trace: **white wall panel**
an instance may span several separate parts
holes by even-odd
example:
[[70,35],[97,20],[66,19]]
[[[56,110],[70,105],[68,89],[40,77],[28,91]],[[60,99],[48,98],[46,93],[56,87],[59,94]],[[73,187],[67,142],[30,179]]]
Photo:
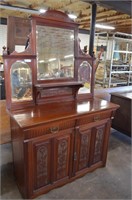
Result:
[[0,54],[1,56],[3,51],[2,47],[5,46],[7,47],[7,25],[0,25]]
[[80,46],[82,50],[83,49],[85,48],[83,47],[87,45],[89,50],[89,35],[87,34],[78,33],[80,34],[78,35],[80,40],[81,40]]

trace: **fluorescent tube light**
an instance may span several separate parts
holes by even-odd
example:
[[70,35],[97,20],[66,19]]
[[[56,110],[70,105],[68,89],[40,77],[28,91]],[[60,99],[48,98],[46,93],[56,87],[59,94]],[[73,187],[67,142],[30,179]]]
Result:
[[45,61],[44,60],[40,60],[39,63],[44,63]]
[[96,28],[107,29],[115,29],[115,27],[105,25],[97,24],[95,26]]
[[73,57],[72,53],[71,55],[67,55],[63,57],[66,58]]
[[68,16],[72,19],[76,19],[78,17],[76,15],[72,14],[68,14]]
[[49,62],[57,60],[55,59],[57,58],[53,58],[49,59]]
[[40,14],[41,13],[44,13],[48,10],[44,9],[39,9]]

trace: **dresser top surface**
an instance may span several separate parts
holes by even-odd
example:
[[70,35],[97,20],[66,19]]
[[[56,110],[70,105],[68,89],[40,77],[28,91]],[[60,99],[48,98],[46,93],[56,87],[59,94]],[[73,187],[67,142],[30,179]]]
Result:
[[119,106],[115,104],[108,102],[104,100],[98,99],[93,99],[95,100],[90,100],[76,103],[74,102],[68,102],[52,104],[48,104],[31,107],[24,110],[20,110],[11,112],[10,115],[16,120],[20,127],[24,128],[33,126],[37,125],[46,124],[44,123],[54,122],[58,120],[63,120],[72,118],[80,116],[85,115],[92,113],[110,109],[117,109]]

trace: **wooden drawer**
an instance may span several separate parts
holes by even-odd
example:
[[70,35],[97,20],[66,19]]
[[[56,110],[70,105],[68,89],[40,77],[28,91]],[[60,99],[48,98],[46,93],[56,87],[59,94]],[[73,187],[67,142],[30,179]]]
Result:
[[53,134],[57,133],[62,130],[70,129],[75,127],[75,120],[70,120],[68,121],[59,121],[51,123],[48,123],[44,125],[42,125],[32,128],[29,129],[24,131],[24,139],[27,139],[36,137],[48,134]]
[[77,121],[76,125],[79,126],[77,125],[82,125],[98,121],[105,119],[111,118],[111,113],[112,115],[111,111],[105,111],[101,112],[95,112],[97,113],[87,115],[79,118]]

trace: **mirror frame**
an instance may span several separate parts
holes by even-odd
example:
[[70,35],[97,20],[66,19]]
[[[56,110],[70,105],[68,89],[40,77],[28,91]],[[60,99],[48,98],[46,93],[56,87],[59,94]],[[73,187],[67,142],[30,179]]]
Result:
[[74,74],[73,78],[53,79],[45,80],[37,80],[37,59],[36,62],[35,72],[36,76],[35,75],[36,84],[47,83],[66,82],[73,81],[77,81],[77,72],[76,65],[77,50],[78,44],[77,40],[78,32],[78,24],[76,23],[72,20],[66,14],[59,11],[50,10],[40,16],[32,16],[31,19],[32,27],[33,39],[34,42],[33,47],[34,45],[33,52],[36,56],[37,55],[36,48],[36,27],[37,25],[53,27],[72,30],[74,31],[74,67]]
[[[32,41],[34,41],[34,44],[33,53],[36,54],[36,25],[42,25],[46,26],[57,27],[67,29],[73,29],[74,31],[74,74],[74,78],[70,80],[71,79],[66,79],[42,80],[37,80],[37,68],[36,66],[35,69],[35,84],[61,83],[66,82],[64,83],[71,81],[78,81],[78,69],[80,65],[81,62],[86,61],[90,64],[92,68],[91,77],[91,84],[90,93],[82,94],[78,95],[78,99],[88,99],[93,98],[94,94],[94,84],[95,80],[94,75],[98,64],[96,61],[95,57],[92,57],[81,50],[80,45],[80,40],[78,37],[79,30],[78,28],[78,24],[68,17],[68,15],[60,11],[53,10],[49,10],[43,14],[39,16],[32,16],[32,29],[33,37]],[[37,67],[37,62],[36,61],[36,65]]]
[[[5,83],[6,97],[6,101],[7,109],[15,110],[20,109],[24,107],[28,107],[34,105],[35,105],[35,101],[34,90],[33,86],[34,84],[34,70],[33,65],[34,67],[35,57],[33,56],[28,55],[30,56],[21,55],[17,56],[16,55],[12,55],[10,56],[4,56],[4,65],[5,77],[5,81],[6,85]],[[12,66],[16,61],[24,61],[26,63],[27,63],[30,68],[32,72],[32,98],[31,100],[21,101],[12,101],[12,93],[11,78],[11,74],[10,74]],[[31,59],[31,62],[26,62],[24,60],[27,59]]]
[[[4,61],[5,75],[6,97],[6,104],[8,109],[16,110],[35,105],[40,104],[48,103],[50,98],[53,103],[60,101],[60,97],[63,103],[67,97],[67,101],[84,100],[88,100],[94,98],[94,92],[95,72],[97,68],[98,64],[95,58],[87,54],[81,50],[80,45],[80,41],[78,37],[78,24],[68,17],[68,15],[60,11],[50,10],[40,16],[33,16],[30,18],[31,22],[31,32],[28,36],[29,41],[27,47],[24,51],[19,53],[15,51],[9,55],[3,55]],[[36,48],[36,24],[48,26],[74,30],[74,78],[72,79],[67,78],[62,79],[46,80],[37,80],[37,69]],[[28,102],[19,102],[15,103],[11,101],[11,87],[10,80],[11,82],[10,71],[11,65],[15,62],[19,60],[23,60],[26,59],[30,59],[32,60],[30,64],[28,63],[30,65],[32,72],[33,95],[33,100]],[[83,86],[81,82],[78,81],[78,69],[80,65],[83,61],[87,61],[91,65],[92,69],[91,82],[91,89],[90,93],[84,94],[78,94],[79,88]],[[53,101],[53,97],[46,97],[47,101],[40,95],[47,90],[51,95],[53,87],[56,91],[56,95]],[[63,91],[64,95],[59,96],[60,87]],[[70,92],[67,94],[68,90]],[[11,28],[14,29],[14,27]],[[21,17],[20,20],[21,22]]]

